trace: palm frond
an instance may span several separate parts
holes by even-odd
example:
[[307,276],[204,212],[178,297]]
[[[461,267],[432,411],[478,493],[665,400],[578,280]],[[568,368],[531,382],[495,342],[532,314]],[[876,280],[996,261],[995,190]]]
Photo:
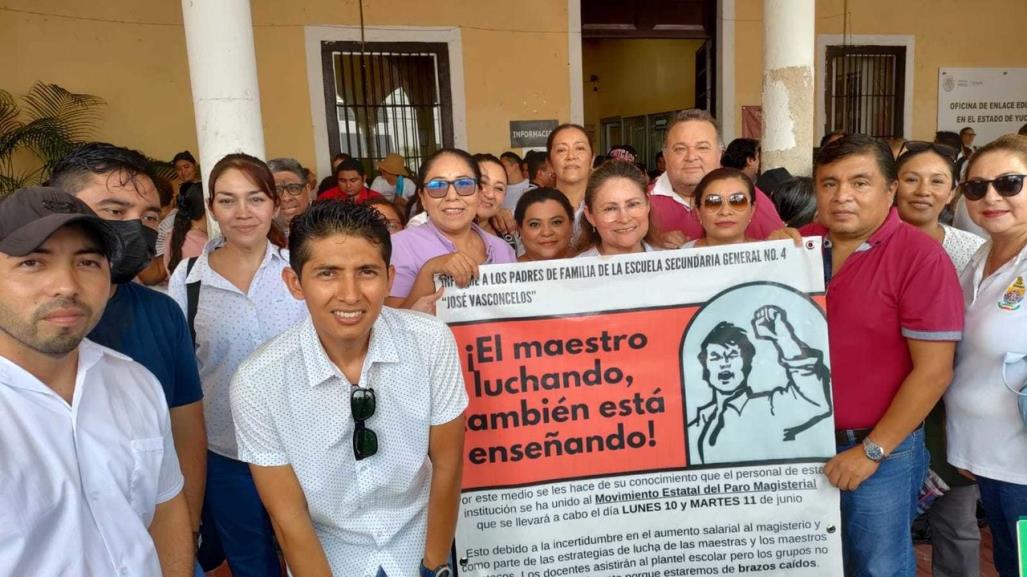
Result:
[[69,140],[80,141],[85,140],[92,136],[98,123],[102,120],[102,109],[106,104],[104,100],[93,95],[72,93],[57,85],[37,82],[22,99],[25,113],[30,121],[49,118],[58,120],[64,133]]

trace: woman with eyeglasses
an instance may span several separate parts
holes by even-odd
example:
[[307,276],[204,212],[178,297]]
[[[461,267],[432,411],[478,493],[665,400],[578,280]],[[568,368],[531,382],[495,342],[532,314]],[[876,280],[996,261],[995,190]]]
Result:
[[1027,515],[1027,400],[1027,335],[1027,192],[1023,189],[1027,170],[1027,136],[1006,135],[977,150],[968,162],[967,179],[960,185],[971,219],[989,233],[990,238],[972,258],[960,277],[966,305],[964,331],[957,352],[953,381],[945,396],[949,463],[976,478],[982,502],[993,536],[995,566],[1002,577],[1018,576],[1016,520]]
[[646,240],[651,230],[649,201],[646,191],[648,178],[633,163],[617,160],[608,160],[593,172],[588,180],[584,198],[584,210],[581,220],[582,235],[578,247],[580,251],[579,257],[604,256],[645,252],[655,250]]
[[[958,272],[963,270],[985,239],[940,222],[940,215],[956,194],[957,175],[953,157],[956,152],[948,146],[924,142],[908,142],[896,161],[898,181],[895,203],[901,220],[918,228],[941,244]],[[931,457],[931,468],[951,489],[935,500],[926,514],[932,541],[932,565],[940,575],[974,575],[978,573],[980,535],[976,520],[977,490],[973,482],[959,474],[946,460],[945,403],[939,402],[925,420],[925,442]]]
[[481,191],[481,172],[478,164],[470,154],[462,150],[447,148],[433,153],[422,164],[418,172],[418,199],[428,215],[428,221],[423,225],[406,229],[392,237],[392,263],[395,268],[395,278],[386,304],[393,307],[412,308],[423,298],[435,294],[434,275],[439,274],[451,276],[458,286],[465,286],[478,275],[478,265],[511,263],[517,261],[513,249],[503,240],[485,231],[477,223]]
[[403,213],[397,207],[394,203],[382,197],[368,200],[365,204],[372,207],[382,215],[385,220],[386,225],[391,235],[394,235],[404,229],[406,224]]
[[564,194],[557,189],[546,187],[530,189],[522,195],[515,209],[514,216],[520,231],[520,236],[524,249],[524,254],[518,257],[519,262],[537,261],[567,258],[570,246],[574,215],[574,210]]
[[729,245],[751,241],[746,237],[745,232],[755,213],[755,188],[748,176],[738,169],[725,167],[711,171],[700,181],[695,190],[695,199],[698,210],[697,215],[704,231],[704,237],[684,243],[683,248]]
[[180,262],[171,278],[168,292],[185,314],[193,334],[201,380],[208,446],[206,490],[203,512],[203,531],[216,531],[234,576],[279,576],[281,572],[270,523],[246,463],[239,460],[234,421],[230,401],[230,382],[240,364],[265,342],[278,335],[308,315],[304,302],[294,299],[282,279],[282,271],[289,266],[288,252],[273,244],[268,238],[275,235],[271,224],[280,201],[272,174],[265,162],[245,154],[229,154],[214,166],[209,177],[209,209],[222,234],[208,243],[200,257]]

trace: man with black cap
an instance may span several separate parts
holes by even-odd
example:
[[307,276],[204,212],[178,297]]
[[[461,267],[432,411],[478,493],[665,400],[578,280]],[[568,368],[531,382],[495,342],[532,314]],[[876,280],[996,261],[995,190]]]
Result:
[[111,289],[111,263],[120,258],[124,245],[113,229],[78,199],[53,188],[21,189],[0,203],[0,415],[0,516],[0,566],[9,575],[48,575],[187,576],[193,572],[188,512],[182,491],[183,483],[170,430],[168,410],[158,382],[150,372],[127,357],[84,339],[103,314]]
[[150,162],[139,152],[105,143],[94,142],[80,145],[55,165],[50,178],[51,185],[75,196],[102,218],[117,232],[125,248],[121,256],[112,263],[113,284],[106,312],[89,336],[91,340],[128,356],[150,370],[162,385],[170,409],[172,430],[185,481],[185,490],[194,532],[198,530],[205,486],[206,464],[206,435],[203,417],[201,384],[196,363],[194,348],[186,319],[177,304],[169,297],[132,281],[154,256],[160,206]]

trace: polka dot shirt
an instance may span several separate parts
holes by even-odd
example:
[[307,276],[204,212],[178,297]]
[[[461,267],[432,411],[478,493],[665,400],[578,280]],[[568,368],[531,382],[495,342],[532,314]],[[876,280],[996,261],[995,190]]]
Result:
[[352,445],[354,425],[350,407],[351,384],[328,358],[309,319],[268,343],[242,365],[232,383],[232,407],[237,425],[240,459],[261,466],[291,465],[304,491],[312,521],[334,575],[375,577],[380,566],[391,577],[416,577],[424,552],[432,468],[428,455],[430,427],[450,422],[461,415],[468,401],[454,337],[447,326],[434,317],[418,313],[384,308],[373,326],[368,350],[360,375],[359,386],[373,388],[377,407],[365,425],[378,435],[379,452],[357,462]]

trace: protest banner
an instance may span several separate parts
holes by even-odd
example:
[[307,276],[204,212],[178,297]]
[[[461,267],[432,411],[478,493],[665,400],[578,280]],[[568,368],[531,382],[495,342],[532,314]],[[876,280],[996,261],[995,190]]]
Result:
[[459,348],[470,401],[467,411],[463,489],[455,545],[459,575],[515,577],[733,575],[841,575],[839,494],[823,477],[823,464],[835,453],[820,239],[805,239],[803,248],[788,241],[484,267],[472,286],[457,289],[449,280],[437,313],[452,326]]

